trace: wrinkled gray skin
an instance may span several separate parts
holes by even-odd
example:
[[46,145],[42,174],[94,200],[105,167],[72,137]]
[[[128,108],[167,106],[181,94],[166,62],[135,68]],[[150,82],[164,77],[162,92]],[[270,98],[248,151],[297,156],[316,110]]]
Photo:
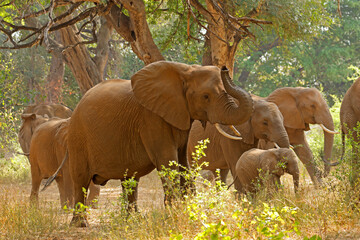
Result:
[[271,149],[267,150],[257,149],[252,149],[244,153],[239,159],[236,165],[235,172],[235,189],[240,193],[256,193],[259,189],[257,185],[263,186],[277,190],[281,183],[279,178],[286,173],[292,174],[293,178],[294,190],[297,191],[299,184],[299,176],[298,159],[293,150],[286,148],[280,148],[278,149]]
[[[283,118],[281,113],[275,104],[259,99],[254,94],[253,98],[254,102],[254,110],[250,119],[246,122],[240,125],[235,126],[242,136],[243,140],[235,140],[227,138],[220,134],[212,124],[207,123],[205,131],[200,122],[195,121],[192,126],[189,137],[187,153],[189,161],[192,158],[191,153],[195,151],[195,147],[198,143],[199,140],[209,138],[210,142],[205,151],[206,155],[200,159],[199,164],[203,162],[209,162],[209,166],[203,168],[209,170],[211,170],[214,174],[217,168],[221,170],[221,179],[225,184],[227,172],[229,172],[225,170],[230,169],[233,174],[236,163],[241,155],[248,150],[257,147],[259,139],[264,139],[275,142],[281,147],[289,148],[289,140],[285,129],[283,125]],[[223,129],[230,134],[234,135],[226,126],[222,126]]]

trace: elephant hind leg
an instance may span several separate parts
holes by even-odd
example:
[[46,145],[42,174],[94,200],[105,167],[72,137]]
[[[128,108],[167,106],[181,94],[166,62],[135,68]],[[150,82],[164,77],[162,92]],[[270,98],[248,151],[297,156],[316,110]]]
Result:
[[61,207],[68,206],[70,205],[70,200],[67,195],[66,192],[64,181],[63,177],[58,177],[55,179],[57,184],[60,196],[60,201]]
[[100,187],[99,185],[95,185],[93,181],[91,181],[89,187],[89,192],[87,200],[87,205],[93,208],[97,208],[98,204],[98,200],[100,192]]
[[38,205],[38,200],[39,190],[42,179],[43,179],[39,170],[37,167],[32,166],[31,168],[32,182],[32,186],[30,196],[30,202],[33,204]]
[[129,212],[133,210],[137,212],[138,210],[137,202],[138,194],[138,190],[139,180],[141,180],[137,178],[133,179],[137,182],[134,183],[137,185],[133,186],[128,186],[133,184],[127,184],[127,180],[129,181],[129,179],[128,179],[123,180],[121,184],[122,188],[123,197],[127,205],[127,211]]
[[78,227],[88,227],[89,225],[86,216],[86,211],[87,210],[82,207],[85,205],[86,193],[83,192],[83,188],[84,189],[88,190],[89,185],[91,180],[89,176],[81,176],[77,175],[75,179],[73,175],[74,196],[75,210],[70,225]]

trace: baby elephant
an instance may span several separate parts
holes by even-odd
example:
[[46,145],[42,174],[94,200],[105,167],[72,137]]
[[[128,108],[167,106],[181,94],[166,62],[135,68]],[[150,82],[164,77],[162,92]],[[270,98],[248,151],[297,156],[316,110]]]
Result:
[[258,183],[262,186],[266,186],[277,189],[280,184],[280,177],[286,173],[293,175],[294,190],[297,191],[299,183],[299,170],[297,161],[298,159],[293,150],[286,148],[279,148],[277,149],[271,149],[267,150],[257,149],[252,149],[244,153],[239,159],[236,165],[235,173],[236,175],[234,183],[235,183],[235,189],[240,193],[255,193],[258,189],[256,185]]
[[[65,157],[67,146],[66,142],[67,140],[67,130],[70,118],[66,119],[54,118],[47,119],[48,121],[38,126],[32,136],[30,146],[30,154],[29,158],[31,167],[32,185],[30,199],[36,203],[38,202],[39,188],[42,180],[50,177],[55,173]],[[56,179],[60,195],[60,199],[62,207],[66,204],[71,207],[74,205],[73,196],[73,185],[71,179],[69,168],[69,161],[66,160]],[[91,182],[89,189],[90,191],[88,198],[88,204],[92,204],[93,200],[98,198],[100,188]],[[95,203],[92,207],[96,207]]]

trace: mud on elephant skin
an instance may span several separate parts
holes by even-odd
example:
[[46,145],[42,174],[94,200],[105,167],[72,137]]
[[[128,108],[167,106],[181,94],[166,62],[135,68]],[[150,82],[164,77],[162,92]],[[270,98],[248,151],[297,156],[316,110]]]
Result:
[[[284,125],[289,136],[290,144],[294,146],[294,150],[299,158],[306,168],[310,176],[313,183],[317,185],[322,183],[322,177],[326,177],[330,171],[331,163],[330,163],[334,138],[334,123],[327,104],[319,91],[314,88],[292,87],[285,87],[273,91],[265,100],[275,103],[279,108],[284,118]],[[309,124],[318,124],[324,129],[324,155],[323,159],[324,163],[324,171],[323,174],[315,164],[312,152],[306,139],[305,135],[305,131],[310,130]]]
[[[97,85],[88,91],[79,102],[71,117],[68,134],[69,160],[71,172],[75,188],[75,202],[85,203],[82,188],[87,189],[91,179],[97,184],[105,184],[110,179],[117,179],[124,180],[133,177],[138,181],[141,177],[149,173],[155,168],[160,171],[164,166],[170,168],[178,168],[170,165],[170,161],[176,161],[182,166],[189,167],[186,155],[187,140],[191,125],[195,119],[205,122],[228,124],[240,124],[248,120],[252,111],[252,99],[248,93],[232,84],[226,70],[221,72],[219,68],[212,66],[189,65],[175,62],[159,61],[146,66],[131,77],[131,81],[125,80],[108,80]],[[74,213],[72,224],[83,227],[88,225],[85,216]],[[129,203],[136,208],[137,185],[128,197]],[[186,185],[185,179],[181,177],[180,182],[181,188]],[[166,194],[164,199],[168,200],[172,197]],[[238,105],[233,101],[238,98]],[[180,171],[185,171],[181,166]]]
[[293,178],[294,190],[297,191],[299,184],[299,176],[298,159],[293,150],[286,148],[280,148],[276,149],[271,149],[267,150],[257,149],[252,149],[244,153],[239,159],[236,165],[235,171],[234,188],[240,193],[255,193],[259,190],[259,186],[268,188],[268,190],[275,189],[276,191],[281,184],[280,177],[286,173],[292,174]]
[[[239,132],[241,134],[242,140],[230,139],[220,134],[212,124],[207,124],[205,130],[199,121],[195,121],[192,126],[190,133],[187,152],[188,158],[192,160],[192,152],[194,152],[199,140],[209,138],[210,141],[205,152],[207,156],[200,158],[199,165],[203,162],[209,162],[209,166],[203,168],[209,170],[215,173],[216,169],[220,169],[221,179],[225,184],[226,178],[226,174],[223,174],[225,170],[230,168],[231,172],[234,173],[236,163],[241,155],[246,151],[257,147],[259,139],[263,139],[275,142],[281,147],[289,148],[289,140],[285,129],[283,125],[283,117],[277,106],[273,103],[261,99],[253,94],[254,106],[254,110],[250,119],[246,122],[240,125],[236,125],[235,127]],[[221,126],[228,133],[232,132],[225,126]]]
[[[65,156],[67,146],[66,142],[68,125],[70,118],[65,119],[57,118],[50,118],[50,119],[38,127],[33,134],[30,146],[30,153],[29,157],[31,168],[32,186],[30,198],[32,202],[37,204],[39,192],[39,188],[42,180],[50,177],[57,169],[59,167]],[[69,163],[65,162],[56,179],[60,195],[60,200],[61,206],[67,205],[69,207],[73,207],[74,203],[73,198],[73,190],[71,178],[69,171]],[[92,183],[90,186],[90,195],[88,199],[88,204],[91,205],[97,198],[99,194],[99,187]]]
[[353,169],[351,179],[352,185],[359,178],[360,174],[360,170],[358,166],[360,160],[359,153],[359,147],[354,143],[360,143],[360,137],[354,129],[360,124],[360,78],[358,78],[347,91],[341,104],[340,111],[340,117],[342,140],[343,150],[341,159],[343,159],[345,151],[345,135],[352,138],[353,143],[352,147],[353,155],[354,156],[351,161]]

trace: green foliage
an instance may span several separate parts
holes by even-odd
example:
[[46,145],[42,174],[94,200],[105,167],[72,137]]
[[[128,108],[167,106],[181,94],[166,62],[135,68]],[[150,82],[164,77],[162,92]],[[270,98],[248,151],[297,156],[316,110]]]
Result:
[[[360,1],[352,0],[341,1],[342,17],[339,18],[336,1],[317,1],[315,8],[310,7],[306,9],[310,1],[304,1],[298,5],[304,4],[302,8],[296,8],[295,9],[304,9],[305,16],[295,17],[304,21],[318,21],[317,25],[312,24],[310,28],[308,26],[309,22],[304,24],[305,35],[297,36],[303,40],[296,40],[296,33],[289,31],[290,35],[294,33],[294,37],[288,38],[280,35],[279,42],[275,41],[279,35],[268,31],[260,32],[255,44],[243,42],[241,47],[246,51],[240,51],[236,63],[236,71],[233,78],[237,79],[244,70],[250,73],[247,79],[241,79],[241,85],[255,94],[262,96],[266,96],[277,88],[289,86],[294,87],[298,86],[309,87],[316,87],[323,90],[332,106],[332,94],[341,99],[351,84],[346,80],[351,74],[350,65],[358,66],[360,63],[360,58],[358,53],[358,42],[360,38],[360,20],[356,17],[360,9]],[[316,7],[319,11],[314,15],[316,19],[312,19],[312,13]],[[273,44],[271,48],[263,48],[265,46]],[[292,29],[297,31],[297,25]],[[276,32],[280,28],[274,27]],[[330,18],[326,12],[331,13]],[[294,3],[289,0],[288,4]],[[303,11],[299,10],[299,15]],[[289,24],[293,24],[290,19]]]

